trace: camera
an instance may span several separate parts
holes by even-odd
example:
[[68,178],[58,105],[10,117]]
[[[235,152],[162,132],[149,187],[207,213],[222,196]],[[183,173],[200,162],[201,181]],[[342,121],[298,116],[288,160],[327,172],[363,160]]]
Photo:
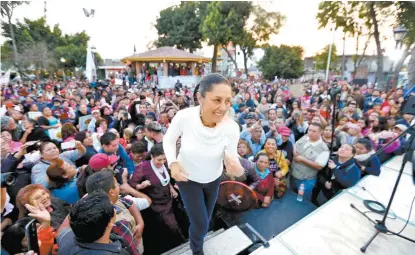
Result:
[[158,94],[161,98],[162,97],[164,93],[163,92],[161,89],[159,92],[158,90]]
[[121,184],[123,183],[122,176],[122,175],[124,171],[124,170],[123,166],[119,165],[116,165],[113,170],[114,172],[114,176],[118,183]]
[[7,173],[2,173],[1,176],[1,187],[10,187],[16,184],[18,174],[14,172],[9,172]]
[[32,144],[28,145],[26,149],[27,153],[30,153],[34,151],[39,150],[39,149],[41,142],[39,141],[37,141]]

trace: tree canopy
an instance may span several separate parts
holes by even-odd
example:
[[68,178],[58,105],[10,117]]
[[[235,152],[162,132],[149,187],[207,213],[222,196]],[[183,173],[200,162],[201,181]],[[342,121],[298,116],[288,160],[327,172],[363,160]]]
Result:
[[187,49],[191,52],[202,47],[201,44],[202,34],[200,30],[201,17],[198,12],[198,2],[182,2],[179,6],[175,6],[165,9],[160,12],[160,17],[157,19],[155,27],[158,32],[158,39],[156,43],[157,47],[168,46],[176,47],[179,49]]
[[300,77],[303,73],[303,62],[302,58],[303,52],[303,48],[299,46],[293,46],[281,45],[280,47],[276,46],[270,46],[265,48],[264,57],[258,62],[258,66],[261,70],[265,79],[272,80],[277,76],[285,79],[296,78]]
[[[328,58],[330,45],[327,45],[315,56],[314,61],[316,61],[316,69],[319,70],[326,70],[328,61]],[[332,48],[330,63],[330,71],[336,71],[339,58],[337,54],[337,50],[335,45],[333,43]]]
[[[19,61],[23,68],[33,67],[37,69],[50,68],[66,68],[85,67],[87,48],[89,37],[84,31],[72,35],[64,34],[58,24],[52,28],[47,25],[44,18],[40,18],[36,20],[30,20],[25,18],[22,23],[19,21],[11,26],[14,32]],[[13,62],[11,51],[12,47],[12,41],[8,40],[2,46],[2,61],[5,66],[10,66]],[[11,33],[10,26],[6,23],[2,21],[2,35],[6,38],[11,38]],[[97,53],[98,62],[103,61]],[[61,57],[65,59],[65,63],[60,61]]]

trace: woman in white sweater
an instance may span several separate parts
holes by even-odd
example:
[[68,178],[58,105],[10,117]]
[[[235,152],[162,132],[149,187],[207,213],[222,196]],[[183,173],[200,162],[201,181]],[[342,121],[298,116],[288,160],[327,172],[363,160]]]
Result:
[[[190,245],[193,254],[203,254],[203,241],[207,231],[217,197],[224,163],[226,167],[228,175],[239,176],[243,174],[243,169],[237,157],[237,146],[240,134],[239,127],[229,116],[229,110],[232,98],[231,91],[231,86],[228,80],[219,74],[209,74],[203,78],[195,90],[200,106],[189,108],[179,111],[173,119],[164,137],[163,145],[168,164],[171,171],[171,175],[176,181],[190,221],[190,227],[189,231]],[[181,136],[181,149],[176,158],[176,141]]]

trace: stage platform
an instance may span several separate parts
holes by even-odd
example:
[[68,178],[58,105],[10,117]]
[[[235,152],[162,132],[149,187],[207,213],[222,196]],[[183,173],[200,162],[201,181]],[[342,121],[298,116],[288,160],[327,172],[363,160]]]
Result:
[[[362,254],[360,248],[375,232],[372,223],[350,206],[351,203],[364,212],[368,211],[363,204],[364,199],[377,200],[385,205],[389,200],[402,160],[402,156],[394,158],[382,166],[380,177],[366,176],[356,186],[344,191],[324,205],[317,209],[289,228],[271,240],[269,248],[260,248],[254,251],[251,255],[292,254],[314,254],[318,255],[327,254]],[[415,186],[412,180],[412,165],[408,163],[398,188],[391,210],[397,215],[396,219],[387,219],[386,224],[392,231],[399,232],[403,227],[408,217],[412,200],[415,195]],[[366,251],[366,254],[387,255],[415,255],[415,244],[408,241],[392,235],[379,234]],[[410,238],[415,239],[415,207],[410,218],[410,222],[401,234]],[[382,216],[374,213],[366,213],[372,220],[380,220]]]
[[253,209],[245,212],[231,212],[223,210],[219,210],[218,213],[219,218],[223,220],[227,227],[237,226],[246,223],[250,224],[264,239],[269,240],[276,236],[283,231],[297,222],[317,208],[315,205],[310,202],[305,200],[301,202],[297,202],[297,194],[288,189],[282,198],[273,200],[268,208]]

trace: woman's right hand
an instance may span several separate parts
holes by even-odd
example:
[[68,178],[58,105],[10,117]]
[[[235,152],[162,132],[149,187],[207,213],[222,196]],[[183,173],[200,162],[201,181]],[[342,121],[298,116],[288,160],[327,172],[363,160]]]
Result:
[[176,163],[171,164],[170,168],[171,172],[171,176],[177,181],[185,182],[188,181],[188,174],[178,162],[174,162]]

